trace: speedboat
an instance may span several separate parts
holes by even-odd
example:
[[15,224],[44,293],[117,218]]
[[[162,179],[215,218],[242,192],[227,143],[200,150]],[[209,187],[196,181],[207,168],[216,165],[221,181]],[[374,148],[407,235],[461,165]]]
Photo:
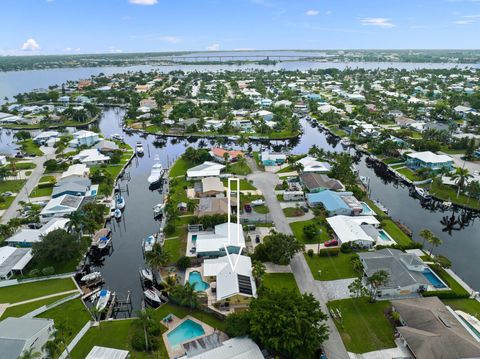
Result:
[[122,213],[120,209],[118,208],[116,208],[113,212],[113,217],[118,220],[122,217]]
[[427,190],[423,188],[414,186],[414,190],[416,194],[416,195],[423,199],[427,199],[425,200],[431,199],[431,196]]
[[163,168],[159,158],[158,156],[159,155],[155,156],[155,164],[152,166],[151,173],[147,180],[149,184],[153,184],[161,180],[161,179],[163,175]]
[[101,278],[101,273],[99,272],[93,272],[85,275],[81,278],[81,282],[90,282],[95,280]]
[[369,186],[369,178],[366,176],[359,176],[359,178],[362,184],[367,187]]
[[163,214],[165,206],[165,204],[163,203],[159,203],[153,207],[153,210],[154,218],[156,218]]
[[349,146],[351,145],[351,141],[347,138],[346,137],[344,138],[339,142],[344,146]]
[[125,200],[123,196],[119,195],[117,195],[115,200],[115,204],[116,208],[121,210],[124,209],[125,205]]
[[144,253],[151,252],[153,249],[153,247],[156,242],[156,237],[153,235],[151,235],[143,239],[143,249]]
[[228,140],[234,141],[238,141],[240,138],[240,136],[239,136],[233,135],[235,136],[228,136]]
[[98,249],[102,250],[102,249],[106,248],[109,244],[111,240],[111,237],[108,237],[104,236],[100,238],[97,243],[98,243],[97,245]]
[[102,289],[99,293],[97,302],[96,307],[97,310],[101,312],[102,311],[105,309],[109,301],[111,294],[110,290]]
[[110,138],[116,140],[124,142],[122,141],[124,141],[124,137],[122,135],[118,134],[112,134],[110,137]]
[[137,142],[135,149],[136,154],[139,155],[143,155],[144,153],[144,151],[143,146],[141,142]]
[[159,306],[162,302],[160,297],[158,293],[153,289],[148,289],[144,291],[144,295],[146,302],[152,306]]
[[108,228],[102,228],[95,233],[92,241],[92,245],[98,245],[100,241],[103,237],[110,237],[111,233],[111,230]]
[[153,275],[152,271],[148,268],[144,268],[140,270],[140,273],[143,280],[146,281],[153,282]]

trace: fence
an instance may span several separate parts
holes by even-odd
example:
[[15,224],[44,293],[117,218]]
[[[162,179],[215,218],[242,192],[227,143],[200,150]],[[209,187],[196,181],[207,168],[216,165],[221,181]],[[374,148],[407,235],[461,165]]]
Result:
[[41,314],[66,302],[80,297],[81,293],[75,293],[71,295],[60,299],[59,300],[49,304],[36,309],[33,311],[24,315],[23,317],[26,318],[32,318],[37,316]]
[[0,288],[2,287],[6,287],[15,285],[28,283],[42,281],[53,279],[59,279],[64,278],[73,277],[75,273],[71,272],[69,273],[58,274],[47,276],[33,278],[17,279],[16,279],[1,281],[0,282]]

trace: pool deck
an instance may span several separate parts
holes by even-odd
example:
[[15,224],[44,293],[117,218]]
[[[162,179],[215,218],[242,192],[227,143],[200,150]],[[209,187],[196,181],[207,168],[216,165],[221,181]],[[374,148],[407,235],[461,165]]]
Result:
[[[172,321],[169,323],[165,323],[162,319],[161,324],[168,328],[167,332],[163,333],[162,337],[170,359],[181,357],[186,354],[182,344],[190,341],[205,337],[214,333],[214,328],[195,318],[189,315],[183,318],[179,318],[172,314],[171,313]],[[172,347],[169,342],[167,335],[171,332],[186,320],[190,320],[197,323],[202,326],[205,333],[202,335],[179,344],[175,347]]]
[[191,267],[186,269],[184,279],[184,285],[188,282],[189,282],[190,273],[194,272],[198,272],[204,282],[209,284],[210,285],[209,281],[207,281],[203,275],[203,263],[202,265],[195,267]]

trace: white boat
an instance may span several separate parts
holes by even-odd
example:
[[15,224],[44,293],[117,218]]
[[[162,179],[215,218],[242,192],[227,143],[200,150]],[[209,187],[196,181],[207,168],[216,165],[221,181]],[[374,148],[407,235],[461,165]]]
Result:
[[228,136],[228,139],[232,141],[238,141],[240,138],[240,136],[239,136],[233,135],[235,136]]
[[153,235],[151,235],[143,239],[143,249],[145,253],[147,252],[151,252],[153,249],[153,247],[156,242],[156,237]]
[[116,208],[121,210],[124,209],[125,205],[125,200],[123,196],[119,195],[117,195],[115,199],[115,206]]
[[157,182],[162,178],[163,172],[163,167],[158,156],[155,156],[155,163],[152,167],[150,175],[147,180],[149,184],[152,184]]
[[261,199],[257,199],[259,200],[255,200],[251,201],[251,204],[254,206],[259,206],[265,204],[265,201]]
[[122,214],[121,210],[117,208],[113,211],[113,217],[117,219],[117,220],[121,218]]
[[97,246],[99,250],[103,249],[107,247],[111,241],[111,237],[108,237],[104,236],[99,239],[97,243],[98,243]]
[[136,154],[141,155],[145,154],[144,153],[144,151],[143,146],[141,142],[137,142],[135,149]]
[[122,141],[124,141],[124,137],[122,135],[118,134],[112,134],[110,137],[110,138],[116,140],[124,142]]
[[93,272],[85,275],[81,278],[81,282],[90,282],[102,277],[100,272]]
[[349,146],[351,145],[351,141],[347,138],[342,138],[342,141],[341,139],[340,143],[345,146]]
[[426,189],[420,187],[416,187],[415,185],[414,189],[415,193],[420,197],[423,199],[431,199],[431,196]]
[[372,201],[380,210],[386,214],[390,213],[389,212],[388,208],[385,207],[380,201],[376,200],[372,200]]
[[102,289],[99,293],[97,302],[96,307],[98,311],[103,311],[106,307],[110,298],[111,294],[110,290]]
[[369,186],[369,183],[370,179],[366,176],[359,176],[359,178],[362,184],[367,187]]
[[163,203],[159,203],[153,207],[154,219],[162,214],[163,214],[164,208],[165,208],[165,204]]
[[153,282],[153,275],[152,271],[148,268],[142,268],[140,272],[143,280]]
[[144,291],[145,300],[150,304],[153,306],[160,305],[162,302],[160,297],[156,291],[152,289],[148,289]]
[[445,201],[442,203],[444,207],[448,208],[452,206],[452,202],[446,201]]

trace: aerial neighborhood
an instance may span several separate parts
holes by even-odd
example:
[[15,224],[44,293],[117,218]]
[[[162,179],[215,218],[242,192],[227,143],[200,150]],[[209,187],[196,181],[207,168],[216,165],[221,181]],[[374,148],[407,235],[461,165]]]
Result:
[[[0,129],[11,141],[0,157],[0,359],[33,358],[386,358],[447,359],[480,357],[480,307],[477,284],[461,264],[467,251],[475,251],[469,241],[452,244],[452,235],[474,224],[480,210],[480,69],[467,67],[433,68],[363,68],[291,70],[228,69],[220,71],[149,70],[97,75],[19,94],[3,102],[0,111]],[[390,53],[392,59],[407,55]]]

